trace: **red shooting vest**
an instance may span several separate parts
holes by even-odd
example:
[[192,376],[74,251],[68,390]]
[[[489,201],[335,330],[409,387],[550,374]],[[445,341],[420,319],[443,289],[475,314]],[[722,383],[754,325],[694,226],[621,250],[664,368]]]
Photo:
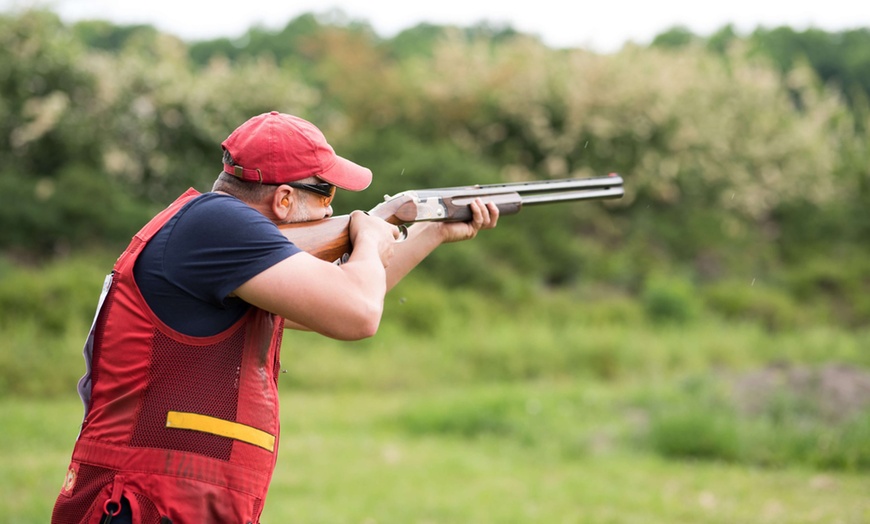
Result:
[[133,267],[143,247],[182,206],[199,194],[192,188],[143,227],[117,261],[107,281],[85,351],[88,371],[79,386],[85,402],[85,416],[69,469],[52,515],[52,524],[96,524],[106,508],[115,509],[122,496],[130,502],[134,522],[146,524],[183,523],[258,523],[276,461],[279,427],[277,380],[283,319],[255,307],[225,332],[209,337],[192,337],[176,332],[159,320],[147,305],[134,280]]

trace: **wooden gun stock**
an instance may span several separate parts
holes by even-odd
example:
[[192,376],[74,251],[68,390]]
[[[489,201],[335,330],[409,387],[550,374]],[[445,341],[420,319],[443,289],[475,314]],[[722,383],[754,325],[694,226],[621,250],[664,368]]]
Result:
[[352,248],[349,236],[350,215],[342,215],[322,220],[282,225],[278,227],[286,237],[302,250],[322,260],[333,262],[341,259],[345,254],[349,254]]
[[[403,192],[392,197],[387,196],[383,202],[372,209],[368,213],[395,225],[401,225],[424,221],[466,221],[471,219],[470,203],[478,197],[485,203],[495,203],[501,216],[516,214],[525,206],[577,200],[620,198],[623,194],[623,179],[615,174],[605,177],[583,178],[445,188]],[[316,221],[282,225],[278,227],[284,235],[301,249],[320,259],[331,262],[339,261],[352,250],[349,234],[349,214]]]

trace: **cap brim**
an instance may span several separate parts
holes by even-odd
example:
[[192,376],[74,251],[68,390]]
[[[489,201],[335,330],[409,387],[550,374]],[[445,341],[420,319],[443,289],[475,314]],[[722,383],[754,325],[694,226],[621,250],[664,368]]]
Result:
[[336,162],[331,168],[316,175],[321,179],[342,189],[352,191],[360,191],[366,189],[370,184],[373,176],[371,170],[344,158],[336,155]]

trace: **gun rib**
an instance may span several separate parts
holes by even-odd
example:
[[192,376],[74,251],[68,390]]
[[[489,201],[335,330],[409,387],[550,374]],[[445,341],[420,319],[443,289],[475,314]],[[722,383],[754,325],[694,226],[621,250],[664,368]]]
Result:
[[422,197],[452,195],[459,193],[471,195],[481,195],[491,193],[505,193],[510,192],[521,193],[538,193],[561,192],[572,190],[587,190],[599,188],[607,189],[614,188],[620,188],[623,184],[623,179],[616,174],[603,177],[560,179],[539,181],[463,186],[430,189],[415,191]]
[[521,201],[523,206],[564,201],[569,201],[589,199],[602,199],[619,198],[623,196],[624,192],[622,187],[616,187],[597,190],[585,190],[571,191],[551,192],[529,196],[521,195]]

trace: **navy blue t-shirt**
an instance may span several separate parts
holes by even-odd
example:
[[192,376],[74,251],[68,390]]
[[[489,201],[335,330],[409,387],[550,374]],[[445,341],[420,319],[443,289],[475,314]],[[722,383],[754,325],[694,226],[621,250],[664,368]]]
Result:
[[275,225],[260,213],[235,197],[218,193],[205,193],[189,202],[152,238],[138,258],[134,270],[135,279],[147,303],[158,317],[171,328],[190,336],[210,336],[227,329],[247,312],[250,305],[240,299],[228,295],[255,275],[301,250],[284,237]]

